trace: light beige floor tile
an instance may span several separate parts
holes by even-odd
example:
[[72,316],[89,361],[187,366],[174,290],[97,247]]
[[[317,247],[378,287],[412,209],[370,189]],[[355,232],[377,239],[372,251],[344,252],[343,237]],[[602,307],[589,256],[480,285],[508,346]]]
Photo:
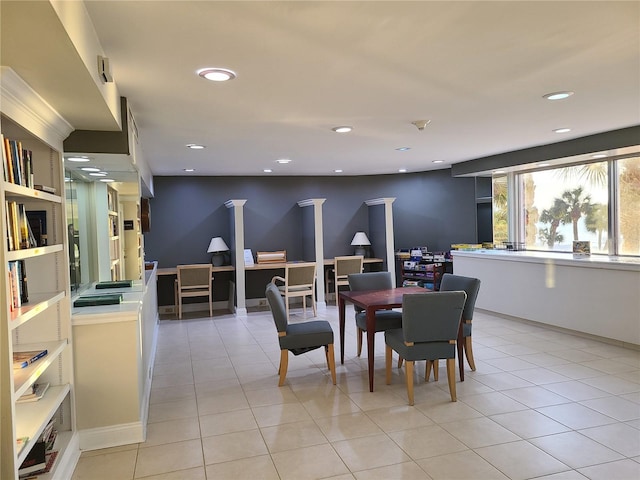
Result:
[[139,447],[144,448],[151,446],[182,441],[186,440],[199,439],[201,435],[197,416],[187,418],[147,424],[147,436],[146,441]]
[[469,448],[475,448],[520,440],[520,437],[489,418],[483,417],[481,418],[467,419],[440,425]]
[[185,386],[187,389],[189,385],[193,385],[194,381],[193,375],[190,371],[188,375],[181,375],[177,376],[169,375],[154,375],[153,382],[154,388],[170,387],[175,386]]
[[537,366],[536,365],[517,357],[502,357],[504,358],[490,359],[485,360],[485,364],[486,363],[507,372],[512,372],[516,370],[530,369]]
[[579,468],[622,459],[622,455],[576,432],[567,432],[558,434],[535,438],[528,441],[540,448],[567,465],[573,468]]
[[415,409],[419,410],[436,423],[440,424],[464,419],[481,417],[482,415],[479,411],[472,408],[461,401],[454,402],[448,401],[443,403],[432,405],[421,403],[415,405]]
[[343,393],[336,391],[336,392],[325,397],[318,397],[305,400],[301,402],[304,407],[312,418],[321,418],[358,412],[361,410],[348,396]]
[[463,402],[469,406],[485,415],[491,415],[528,409],[527,407],[500,392],[490,392],[492,393],[481,394],[469,396],[459,400]]
[[251,407],[289,403],[296,403],[298,399],[290,387],[286,385],[279,387],[277,385],[272,387],[262,389],[252,390],[245,392],[246,397]]
[[198,396],[198,404],[197,408],[199,416],[212,414],[235,411],[249,408],[249,405],[243,392],[235,393],[210,396],[206,395]]
[[401,479],[424,480],[431,480],[430,476],[414,462],[405,462],[397,464],[353,473],[357,480],[378,480]]
[[347,440],[334,442],[333,447],[352,472],[362,470],[370,469],[409,461],[410,459],[397,444],[385,434],[376,435]]
[[158,376],[185,376],[192,377],[192,364],[190,358],[182,362],[166,363],[162,363],[154,366],[153,375],[154,382]]
[[588,478],[574,470],[570,470],[554,474],[537,477],[533,480],[585,480]]
[[571,401],[565,397],[552,392],[540,386],[534,386],[502,391],[503,394],[530,408],[535,408],[566,403],[570,403]]
[[520,370],[511,373],[535,385],[543,385],[551,383],[555,383],[572,380],[565,376],[544,367],[536,367],[536,368]]
[[587,367],[595,369],[608,374],[616,374],[624,372],[627,372],[638,369],[638,367],[633,365],[628,364],[607,359],[597,359],[599,360],[586,361],[581,364]]
[[87,456],[83,455],[78,462],[71,480],[133,480],[136,464],[137,453],[137,449]]
[[366,391],[350,393],[349,396],[354,403],[361,409],[364,411],[374,410],[382,408],[387,408],[396,406],[407,405],[408,401],[406,396],[403,398],[390,391],[385,391],[383,386],[381,385],[373,392]]
[[258,430],[252,430],[248,431],[238,432],[202,438],[202,445],[206,465],[225,462],[263,455],[269,452],[268,451],[261,434]]
[[543,367],[549,367],[555,365],[559,365],[563,364],[570,363],[570,360],[565,359],[553,353],[539,353],[533,354],[520,356],[520,358],[535,365]]
[[199,467],[203,465],[202,446],[200,439],[186,441],[144,448],[139,450],[135,473],[135,478],[137,478]]
[[570,429],[566,426],[557,422],[542,414],[534,410],[526,410],[491,416],[490,418],[517,435],[524,439],[565,432]]
[[222,379],[211,382],[197,383],[194,385],[197,398],[198,397],[226,394],[236,394],[244,391],[238,379],[236,378],[230,378],[226,379]]
[[183,418],[193,417],[197,416],[197,409],[196,400],[193,398],[186,398],[180,400],[169,402],[154,404],[149,406],[149,414],[148,423],[154,423]]
[[614,424],[580,430],[579,432],[603,445],[628,457],[640,456],[640,432],[635,428],[624,423]]
[[338,441],[372,435],[382,434],[382,430],[368,416],[363,413],[354,413],[352,414],[340,415],[315,419],[316,423],[330,442]]
[[431,419],[418,409],[412,406],[406,405],[380,409],[367,412],[367,416],[385,432],[389,432],[430,425],[434,423]]
[[539,408],[537,411],[573,429],[580,429],[609,424],[616,423],[616,420],[577,403],[565,404]]
[[520,441],[511,443],[497,445],[479,448],[475,452],[511,479],[514,480],[524,480],[569,470],[570,468],[542,450],[526,441]]
[[204,437],[242,431],[258,429],[258,426],[250,409],[243,409],[234,411],[208,415],[202,415],[199,417],[201,436]]
[[135,443],[133,444],[122,445],[118,446],[105,448],[102,449],[88,450],[82,452],[82,457],[95,456],[105,455],[108,454],[121,452],[133,450],[137,450],[141,444]]
[[507,480],[508,478],[488,462],[471,450],[459,452],[418,460],[417,462],[429,475],[433,480]]
[[506,372],[497,373],[484,375],[478,375],[474,377],[474,379],[487,386],[497,391],[516,388],[521,388],[534,385],[533,384],[511,373]]
[[569,381],[567,382],[563,382],[545,385],[544,388],[560,395],[574,401],[578,401],[611,396],[608,392],[591,386],[579,381]]
[[221,463],[209,465],[206,466],[207,479],[226,480],[257,479],[264,480],[280,480],[270,455],[259,456]]
[[603,414],[621,421],[628,421],[640,418],[640,404],[637,404],[619,397],[609,397],[607,398],[593,399],[580,402],[583,405],[593,410],[595,410]]
[[615,376],[605,375],[605,376],[583,379],[582,381],[587,384],[615,395],[621,395],[640,391],[640,384],[635,382],[629,381]]
[[204,467],[199,467],[195,468],[182,470],[161,474],[144,477],[144,480],[206,480],[206,476]]
[[[456,388],[457,396],[461,398],[470,395],[483,393],[487,393],[493,391],[491,388],[475,380],[471,376],[471,372],[465,372],[465,381],[456,381]],[[443,381],[440,388],[446,388],[446,392],[448,393],[448,386],[446,380],[446,374],[440,377]],[[455,377],[458,378],[458,375]]]
[[550,371],[553,371],[570,379],[577,380],[602,376],[603,372],[585,366],[581,364],[573,363],[569,364],[565,364],[552,366],[548,367]]
[[397,432],[393,432],[388,434],[393,440],[398,445],[414,460],[467,450],[469,448],[448,432],[438,425],[432,425]]
[[618,461],[597,465],[579,469],[578,471],[586,476],[591,480],[606,480],[617,479],[632,480],[640,478],[640,464],[628,459]]
[[595,360],[602,358],[601,356],[589,352],[585,350],[579,349],[566,349],[554,352],[555,356],[565,359],[571,362],[585,362]]
[[327,439],[318,426],[312,420],[284,424],[271,427],[266,427],[261,429],[262,435],[270,453],[278,452],[328,443]]
[[340,457],[330,445],[327,444],[291,450],[285,452],[273,453],[272,458],[281,480],[308,480],[324,478],[328,478],[349,473],[348,469]]
[[222,366],[208,367],[203,365],[199,366],[194,365],[193,374],[194,382],[198,383],[215,382],[221,380],[236,378],[236,372],[232,366]]
[[195,398],[195,390],[194,385],[182,385],[180,386],[161,387],[155,388],[151,388],[149,404],[163,403],[182,400],[184,399]]
[[311,418],[305,408],[300,404],[280,404],[278,405],[272,405],[257,407],[252,409],[257,422],[261,428],[306,420],[310,420]]

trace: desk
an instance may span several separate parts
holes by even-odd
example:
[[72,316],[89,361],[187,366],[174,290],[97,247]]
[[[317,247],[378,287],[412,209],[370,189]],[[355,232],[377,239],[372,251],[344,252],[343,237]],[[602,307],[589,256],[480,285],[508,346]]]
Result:
[[[166,275],[177,275],[177,267],[170,267],[166,268],[157,268],[157,275],[161,276]],[[212,267],[213,273],[219,272],[223,272],[228,271],[232,272],[236,269],[231,265],[227,266]]]
[[403,294],[420,293],[424,293],[429,291],[421,287],[402,287],[385,290],[367,291],[344,291],[338,293],[340,348],[341,364],[344,364],[344,341],[345,319],[345,310],[346,302],[352,303],[357,306],[362,308],[366,311],[367,335],[367,348],[369,381],[370,391],[373,392],[374,386],[374,360],[375,354],[374,349],[375,327],[375,311],[402,307]]

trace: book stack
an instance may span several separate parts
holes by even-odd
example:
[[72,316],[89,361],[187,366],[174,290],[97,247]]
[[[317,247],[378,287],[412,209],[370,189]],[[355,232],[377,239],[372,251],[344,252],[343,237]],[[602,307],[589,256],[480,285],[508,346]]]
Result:
[[21,141],[12,140],[2,137],[2,158],[4,179],[5,181],[30,188],[34,188],[33,173],[32,151],[22,148]]
[[27,284],[26,269],[24,260],[20,260],[16,261],[12,261],[8,262],[8,273],[10,297],[10,304],[11,310],[18,308],[23,304],[28,302],[28,291]]
[[18,473],[20,479],[31,478],[49,473],[54,465],[58,453],[54,448],[57,435],[57,431],[54,427],[55,420],[51,420],[44,429],[42,434],[32,448],[20,467]]
[[25,393],[16,400],[16,403],[24,403],[35,402],[41,399],[45,394],[50,385],[49,383],[37,383],[33,384],[29,392]]
[[46,348],[41,350],[19,351],[13,352],[13,368],[16,369],[26,368],[27,367],[41,358],[47,355],[48,351]]

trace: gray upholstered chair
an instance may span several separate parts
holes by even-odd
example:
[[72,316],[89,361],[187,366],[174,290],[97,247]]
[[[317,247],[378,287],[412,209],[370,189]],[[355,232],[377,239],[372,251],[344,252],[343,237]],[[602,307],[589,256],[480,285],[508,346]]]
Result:
[[336,382],[334,347],[334,337],[332,328],[326,320],[315,320],[289,324],[284,301],[276,285],[269,283],[266,288],[266,295],[278,333],[281,352],[279,371],[279,386],[284,385],[288,366],[288,352],[298,355],[311,351],[324,346],[327,363],[334,386]]
[[213,299],[212,280],[212,264],[192,264],[190,265],[177,265],[177,277],[175,283],[175,304],[178,309],[178,318],[182,320],[183,298],[188,297],[208,297],[209,311],[211,317],[212,315],[212,303]]
[[[316,262],[289,262],[285,264],[285,277],[275,276],[272,278],[272,282],[278,289],[285,300],[287,318],[289,318],[289,298],[302,297],[303,310],[306,316],[306,297],[311,297],[314,318],[316,315],[316,295],[315,291],[316,277]],[[278,285],[279,281],[283,285]]]
[[467,298],[461,320],[463,338],[465,342],[458,342],[457,348],[458,352],[458,362],[461,379],[464,379],[464,371],[463,350],[472,371],[476,371],[472,348],[472,322],[475,305],[480,286],[480,279],[445,273],[441,280],[440,291],[457,291],[462,290],[466,292]]
[[[367,272],[369,273],[352,274],[348,275],[349,286],[351,291],[384,290],[394,288],[392,277],[390,272]],[[393,310],[381,310],[376,312],[376,332],[384,331],[401,327],[402,317],[402,312]],[[363,331],[366,331],[366,312],[360,308],[354,306],[356,312],[355,317],[357,329],[357,355],[361,356]]]
[[427,360],[427,372],[431,369],[434,361],[441,358],[447,360],[447,374],[450,393],[452,402],[457,401],[455,383],[455,370],[456,340],[467,294],[463,291],[454,292],[429,292],[413,294],[404,294],[403,299],[403,309],[402,328],[385,331],[386,355],[386,381],[387,385],[391,383],[392,350],[396,351],[400,357],[404,359],[406,370],[405,374],[409,405],[414,405],[414,391],[413,387],[414,365],[415,360]]

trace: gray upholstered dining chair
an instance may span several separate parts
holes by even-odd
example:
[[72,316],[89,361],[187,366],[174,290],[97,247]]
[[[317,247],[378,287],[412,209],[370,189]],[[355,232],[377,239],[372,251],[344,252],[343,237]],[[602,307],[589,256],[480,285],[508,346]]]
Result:
[[328,367],[331,373],[333,384],[336,385],[336,376],[334,350],[334,337],[332,328],[326,320],[315,320],[289,324],[284,301],[276,285],[269,283],[266,287],[265,293],[278,333],[281,354],[279,368],[279,386],[284,385],[288,366],[288,351],[297,356],[321,347],[325,347],[325,354]]
[[[392,277],[390,272],[368,272],[366,273],[352,274],[348,275],[349,286],[351,291],[384,290],[394,288]],[[380,310],[376,312],[376,332],[384,331],[401,327],[402,317],[402,312],[395,310]],[[355,317],[357,329],[357,356],[361,356],[363,334],[366,330],[366,312],[360,308],[354,306],[356,312]]]
[[472,345],[472,322],[476,301],[480,286],[480,280],[475,278],[446,273],[441,278],[440,291],[465,291],[467,297],[461,320],[464,342],[457,345],[458,355],[458,361],[461,378],[464,378],[464,369],[463,352],[472,371],[476,370],[473,354]]
[[447,374],[450,393],[452,402],[457,401],[455,382],[455,368],[456,342],[458,330],[467,294],[463,291],[453,292],[430,292],[411,294],[404,294],[403,299],[403,307],[402,328],[385,331],[386,353],[386,382],[388,386],[391,382],[392,351],[395,350],[405,362],[405,374],[409,405],[414,405],[414,361],[419,360],[427,360],[427,373],[433,365],[434,360],[441,359],[447,359]]

